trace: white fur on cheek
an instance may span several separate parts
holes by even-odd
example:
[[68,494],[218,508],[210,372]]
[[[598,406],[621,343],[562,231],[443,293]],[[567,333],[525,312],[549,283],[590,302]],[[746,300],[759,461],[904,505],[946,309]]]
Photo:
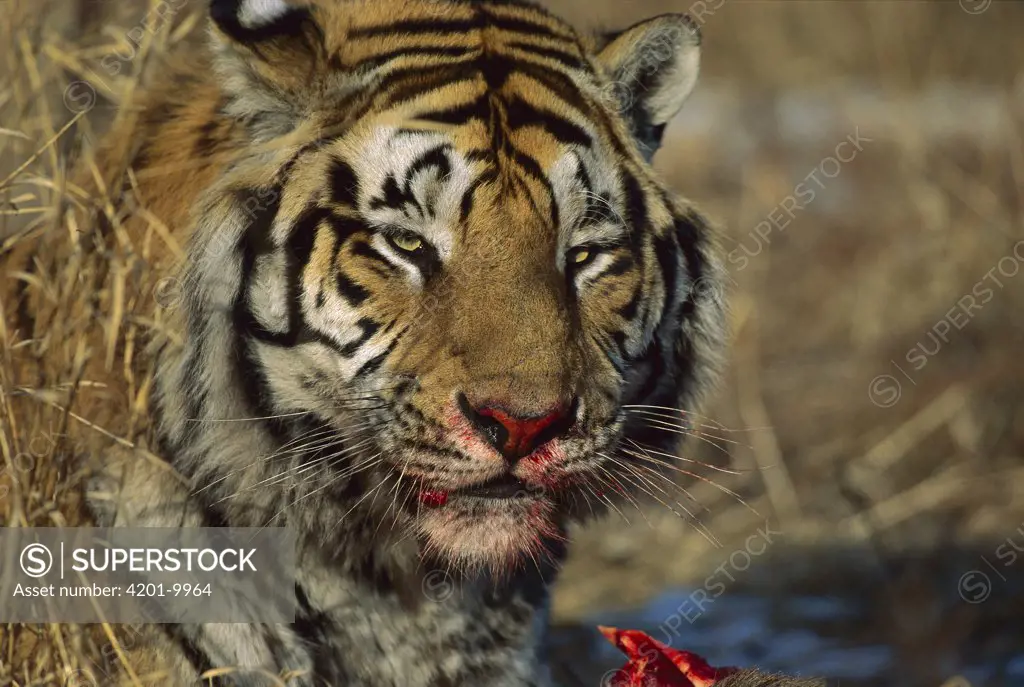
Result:
[[242,26],[252,29],[267,26],[285,15],[292,8],[283,0],[243,0],[240,7],[238,19]]

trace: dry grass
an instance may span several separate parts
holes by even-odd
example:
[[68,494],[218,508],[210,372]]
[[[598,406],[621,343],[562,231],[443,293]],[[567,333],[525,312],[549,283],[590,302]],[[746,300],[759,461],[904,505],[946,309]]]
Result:
[[[154,222],[142,245],[132,245],[92,163],[88,142],[96,140],[95,130],[119,127],[118,103],[128,101],[152,62],[191,20],[185,11],[172,22],[151,23],[139,46],[130,43],[130,29],[143,26],[139,4],[126,8],[120,26],[111,6],[104,6],[111,20],[100,19],[97,5],[66,0],[18,1],[4,8],[12,13],[0,39],[0,108],[5,126],[0,131],[0,259],[6,271],[10,255],[34,244],[44,245],[30,273],[4,272],[0,304],[0,442],[0,516],[5,526],[69,527],[86,521],[81,502],[84,479],[94,466],[80,459],[85,455],[114,459],[118,453],[154,458],[145,448],[146,405],[152,378],[142,348],[162,328],[163,316],[156,304],[154,271],[146,269],[152,244],[159,239],[159,222]],[[144,673],[129,661],[126,648],[138,638],[124,626],[51,624],[0,627],[0,685],[48,685],[165,684],[163,677]],[[44,318],[34,332],[24,329],[11,295],[13,282],[26,282]],[[91,251],[76,250],[75,241],[100,222],[109,229]],[[102,59],[118,54],[116,70]]]
[[[1009,603],[967,607],[956,599],[956,576],[1024,522],[1024,364],[1021,359],[1024,274],[1011,278],[960,328],[954,325],[921,370],[908,366],[907,351],[937,348],[929,334],[1024,237],[1024,42],[1024,7],[997,2],[979,15],[968,14],[956,3],[727,2],[704,16],[706,76],[656,162],[671,183],[721,219],[728,248],[749,260],[730,262],[735,308],[735,354],[718,404],[707,413],[731,431],[698,450],[699,458],[742,471],[716,480],[742,494],[745,505],[701,480],[687,487],[718,547],[678,518],[655,507],[629,525],[614,520],[581,533],[556,597],[556,616],[567,622],[609,604],[633,605],[672,585],[698,583],[768,517],[784,532],[783,544],[738,584],[760,585],[766,575],[775,590],[857,588],[868,606],[865,618],[836,632],[852,640],[867,635],[895,647],[910,684],[937,684],[954,673],[963,654],[1022,644],[1007,631]],[[151,58],[172,35],[165,26],[114,76],[97,67],[143,16],[139,2],[127,3],[109,20],[110,5],[70,0],[18,0],[5,6],[10,19],[0,31],[0,239],[3,252],[17,248],[19,234],[86,220],[103,209],[95,196],[77,194],[67,179],[67,161],[96,129],[109,126]],[[101,444],[134,443],[141,430],[133,416],[84,422],[66,410],[82,393],[94,399],[106,392],[83,386],[90,365],[104,365],[110,349],[70,346],[86,325],[58,322],[44,349],[20,341],[10,314],[0,324],[0,484],[11,490],[0,502],[4,526],[48,525],[79,522],[79,471],[61,451],[63,435],[73,433]],[[112,629],[54,625],[0,627],[0,685],[62,685],[74,677],[115,670],[120,658],[109,650]],[[870,140],[787,226],[759,238],[754,232],[845,137],[857,131]],[[651,0],[611,3],[551,0],[579,23],[620,26],[661,11],[686,10],[691,3]],[[86,311],[121,301],[126,322],[145,320],[139,295],[154,287],[132,276],[121,293],[80,295]],[[40,391],[29,361],[54,352],[66,387]],[[117,404],[138,410],[148,381],[126,366]],[[882,374],[903,384],[899,400],[887,408],[871,402],[869,385]],[[75,114],[81,90],[62,98],[66,83],[87,80],[100,97],[86,117]],[[82,279],[99,265],[67,264]],[[75,289],[71,281],[45,288]]]

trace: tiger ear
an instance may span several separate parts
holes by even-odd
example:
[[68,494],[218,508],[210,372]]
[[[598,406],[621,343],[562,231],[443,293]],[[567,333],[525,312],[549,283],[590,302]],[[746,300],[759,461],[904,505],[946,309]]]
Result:
[[630,125],[642,151],[649,160],[660,146],[663,132],[667,123],[680,109],[695,85],[699,70],[701,33],[695,22],[683,14],[667,14],[644,21],[616,34],[606,37],[608,41],[597,55],[598,61],[604,65],[611,80],[613,101]]
[[292,4],[287,0],[212,0],[210,7],[210,16],[216,26],[227,36],[242,45],[256,46],[277,39],[293,38],[301,34],[304,28],[303,24],[310,19],[308,8]]
[[313,94],[315,78],[325,54],[323,33],[310,8],[296,4],[291,0],[212,0],[210,6],[215,65],[223,87],[230,99],[233,114],[244,119],[257,119],[264,128],[276,129],[264,133],[279,134],[290,129]]

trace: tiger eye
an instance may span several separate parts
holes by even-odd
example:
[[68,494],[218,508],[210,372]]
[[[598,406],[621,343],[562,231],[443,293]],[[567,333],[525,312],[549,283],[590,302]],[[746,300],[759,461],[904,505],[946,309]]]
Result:
[[575,252],[572,257],[572,262],[575,264],[582,264],[588,261],[591,256],[591,250],[584,249]]
[[410,235],[400,235],[391,237],[390,239],[394,246],[403,251],[411,253],[416,251],[423,247],[424,243],[422,239],[418,237]]

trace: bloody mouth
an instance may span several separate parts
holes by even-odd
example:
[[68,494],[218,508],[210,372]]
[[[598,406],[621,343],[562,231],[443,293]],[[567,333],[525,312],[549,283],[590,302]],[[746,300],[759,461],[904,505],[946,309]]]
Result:
[[471,496],[483,498],[506,499],[526,496],[528,492],[528,486],[511,474],[506,474],[479,484],[457,490],[455,494],[462,496]]
[[501,500],[527,497],[534,489],[513,475],[505,474],[478,484],[449,491],[445,490],[427,489],[419,491],[419,500],[424,506],[436,508],[446,505],[451,496],[470,497]]

